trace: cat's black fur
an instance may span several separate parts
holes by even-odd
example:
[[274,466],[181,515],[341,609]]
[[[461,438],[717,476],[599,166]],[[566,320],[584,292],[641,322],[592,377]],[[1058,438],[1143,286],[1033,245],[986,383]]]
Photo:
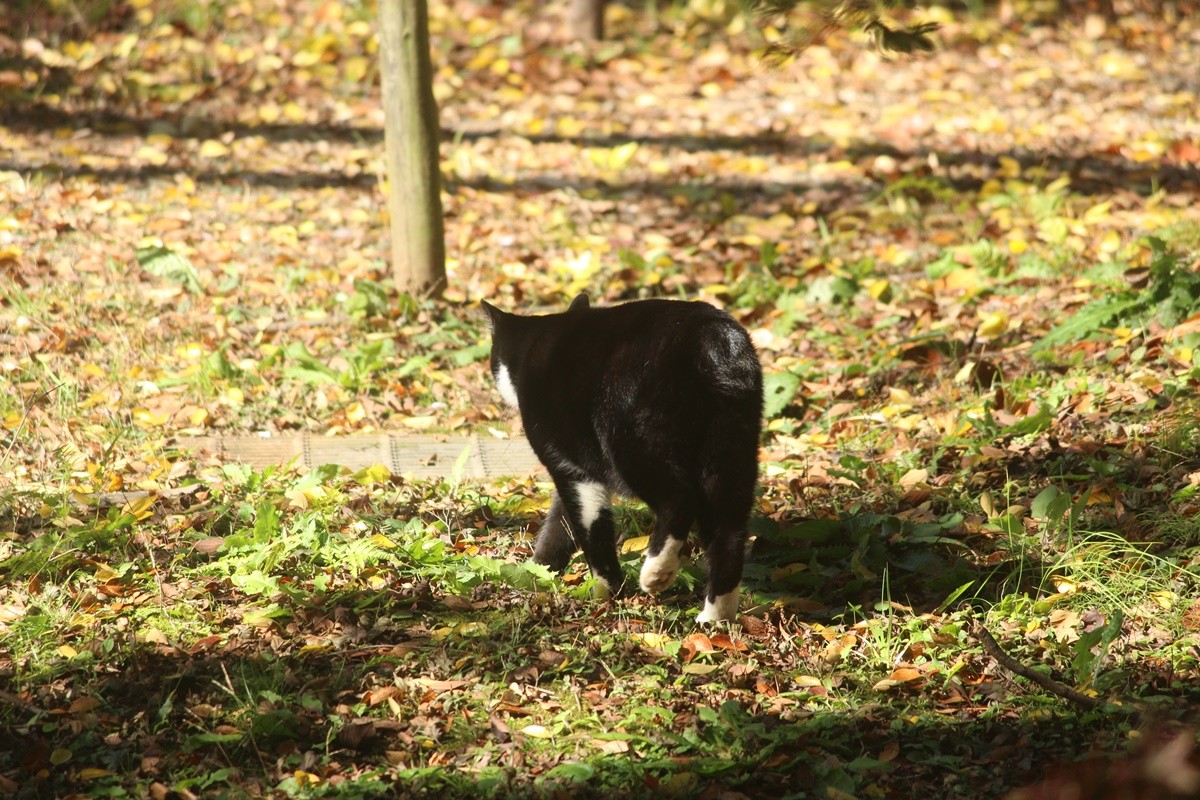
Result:
[[762,403],[762,369],[746,330],[726,313],[704,303],[648,299],[605,308],[590,308],[586,295],[579,295],[565,313],[526,317],[504,312],[484,302],[493,330],[491,369],[506,399],[519,407],[529,442],[557,486],[550,511],[536,542],[534,560],[561,571],[577,549],[582,549],[593,572],[609,590],[619,592],[623,585],[609,500],[612,493],[635,496],[645,501],[658,517],[642,571],[641,586],[651,592],[667,588],[677,575],[679,550],[694,525],[707,553],[709,572],[701,621],[732,618],[736,613],[748,519],[756,483]]

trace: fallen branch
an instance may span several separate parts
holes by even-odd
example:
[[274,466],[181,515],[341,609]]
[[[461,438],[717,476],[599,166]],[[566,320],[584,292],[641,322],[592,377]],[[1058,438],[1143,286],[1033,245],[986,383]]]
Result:
[[[1026,678],[1053,694],[1090,710],[1104,709],[1107,705],[1105,701],[1081,693],[1044,674],[1021,663],[1004,651],[984,625],[981,623],[976,625],[975,634],[987,654],[1008,671]],[[1131,715],[1136,715],[1140,712],[1132,707],[1115,706],[1120,712]]]
[[45,714],[47,712],[16,694],[4,690],[0,690],[0,703],[2,703],[13,706],[29,713],[40,714]]

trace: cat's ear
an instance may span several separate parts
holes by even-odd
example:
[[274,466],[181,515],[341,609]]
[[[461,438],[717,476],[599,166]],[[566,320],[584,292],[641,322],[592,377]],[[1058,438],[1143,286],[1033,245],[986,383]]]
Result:
[[586,293],[579,293],[574,299],[569,306],[568,313],[589,308],[590,304],[589,299]]
[[487,313],[490,328],[494,331],[504,313],[489,303],[485,300],[480,300],[481,308]]

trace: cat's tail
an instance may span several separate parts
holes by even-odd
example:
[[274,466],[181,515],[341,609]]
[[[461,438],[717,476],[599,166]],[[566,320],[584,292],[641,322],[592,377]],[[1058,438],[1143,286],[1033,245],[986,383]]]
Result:
[[760,363],[752,342],[744,328],[730,318],[721,318],[709,322],[698,331],[698,366],[702,375],[721,394],[734,397],[762,396],[762,373]]

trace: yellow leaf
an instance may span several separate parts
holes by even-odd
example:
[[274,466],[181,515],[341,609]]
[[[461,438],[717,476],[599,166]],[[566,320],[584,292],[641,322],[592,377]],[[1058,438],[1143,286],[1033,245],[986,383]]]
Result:
[[1121,245],[1121,238],[1118,232],[1114,230],[1108,230],[1101,239],[1098,249],[1103,253],[1110,254],[1117,252]]
[[55,748],[51,753],[49,759],[50,763],[56,766],[64,764],[70,761],[72,757],[72,752],[68,749],[59,747],[61,748]]
[[650,536],[640,536],[628,538],[621,544],[621,553],[641,552],[647,548],[650,540]]
[[401,424],[412,429],[421,430],[429,428],[436,424],[436,417],[433,415],[419,415],[417,416],[407,417],[401,420]]
[[137,408],[133,410],[132,415],[135,424],[144,427],[157,427],[165,424],[170,418],[169,414],[158,412],[152,412],[144,408]]
[[1151,599],[1160,607],[1166,610],[1172,609],[1175,605],[1176,597],[1174,593],[1169,591],[1155,591],[1150,594]]
[[295,226],[288,224],[282,224],[271,227],[268,231],[268,236],[272,242],[279,244],[298,244],[299,240],[299,232]]
[[1108,218],[1111,214],[1112,200],[1107,200],[1090,207],[1084,214],[1083,219],[1086,224],[1096,224]]
[[277,122],[281,116],[281,111],[279,106],[274,103],[267,103],[262,105],[258,109],[258,115],[260,120],[265,123],[270,124]]
[[135,154],[135,159],[143,161],[155,166],[161,166],[167,163],[169,156],[164,152],[158,149],[148,145],[144,145],[137,150]]
[[636,141],[631,141],[613,148],[611,152],[611,166],[615,169],[623,169],[631,160],[639,148],[639,143]]
[[971,361],[967,361],[956,374],[953,380],[955,383],[960,385],[967,384],[973,377],[977,362]]
[[1144,76],[1144,72],[1129,53],[1113,50],[1101,55],[1098,62],[1099,69],[1106,75],[1125,80],[1138,80]]
[[913,400],[911,394],[895,386],[888,386],[888,404],[883,406],[882,413],[884,418],[889,420],[907,413],[912,410]]
[[489,633],[489,628],[484,622],[463,622],[453,627],[452,632],[455,635],[461,637],[470,637],[486,635]]
[[209,412],[203,407],[193,406],[186,409],[187,418],[190,425],[194,427],[200,427],[209,419]]
[[123,508],[122,511],[133,516],[140,521],[153,515],[151,509],[157,499],[153,495],[148,496],[127,502]]
[[1018,237],[1014,237],[1009,240],[1008,245],[1010,252],[1016,255],[1024,253],[1028,248],[1028,243],[1025,239]]
[[228,387],[221,395],[220,399],[222,403],[235,407],[239,407],[243,405],[245,401],[245,396],[243,391],[237,387]]
[[671,641],[670,637],[664,634],[649,632],[637,633],[631,634],[631,638],[635,641],[639,642],[653,648],[659,649]]
[[1007,313],[1001,311],[997,311],[989,314],[982,320],[976,331],[977,336],[984,338],[994,338],[1001,335],[1007,330],[1010,319]]
[[202,343],[196,342],[188,342],[174,347],[174,353],[177,358],[194,361],[203,358],[208,355],[208,350]]
[[950,291],[972,291],[978,289],[981,283],[979,272],[975,267],[954,270],[938,281],[941,286]]
[[891,298],[892,293],[891,288],[891,284],[889,280],[881,278],[870,282],[867,286],[868,293],[874,300],[882,302],[888,302]]
[[352,56],[344,61],[343,68],[345,76],[351,83],[361,83],[365,78],[370,66],[370,60],[362,56]]
[[226,157],[230,152],[229,147],[218,140],[210,139],[204,141],[199,148],[199,155],[204,158],[208,158],[212,159]]
[[1068,594],[1076,592],[1079,588],[1079,584],[1067,578],[1055,576],[1053,580],[1056,590],[1060,594]]
[[322,783],[322,777],[302,770],[295,770],[292,776],[297,783],[303,786],[307,786],[318,785]]
[[533,738],[547,739],[552,737],[552,733],[542,725],[532,724],[521,729],[520,733]]
[[66,658],[73,658],[78,655],[78,651],[70,645],[65,644],[58,647],[56,651],[58,654]]
[[577,119],[568,117],[558,118],[555,125],[556,133],[561,136],[567,138],[575,138],[579,136],[588,128],[588,122]]
[[489,43],[480,47],[475,54],[467,64],[468,71],[478,71],[483,69],[489,65],[497,56],[497,49],[494,45]]
[[301,68],[305,68],[313,66],[320,62],[323,55],[323,51],[307,49],[298,52],[292,57],[292,65]]
[[371,538],[371,542],[378,548],[388,550],[393,549],[398,546],[398,545],[386,536],[379,533],[374,533]]
[[1005,178],[1018,178],[1021,173],[1021,165],[1017,160],[1010,157],[1002,156],[998,159],[1000,168],[998,173]]
[[324,488],[318,485],[313,485],[301,488],[289,490],[285,492],[285,496],[290,500],[293,507],[301,509],[305,509],[309,507],[310,501],[316,501],[325,498],[327,494]]
[[979,502],[981,507],[988,519],[993,519],[997,517],[997,510],[994,501],[989,492],[985,491],[979,496]]
[[364,486],[373,484],[386,482],[391,479],[392,474],[388,467],[382,464],[375,464],[361,469],[353,475],[353,480],[357,483]]

